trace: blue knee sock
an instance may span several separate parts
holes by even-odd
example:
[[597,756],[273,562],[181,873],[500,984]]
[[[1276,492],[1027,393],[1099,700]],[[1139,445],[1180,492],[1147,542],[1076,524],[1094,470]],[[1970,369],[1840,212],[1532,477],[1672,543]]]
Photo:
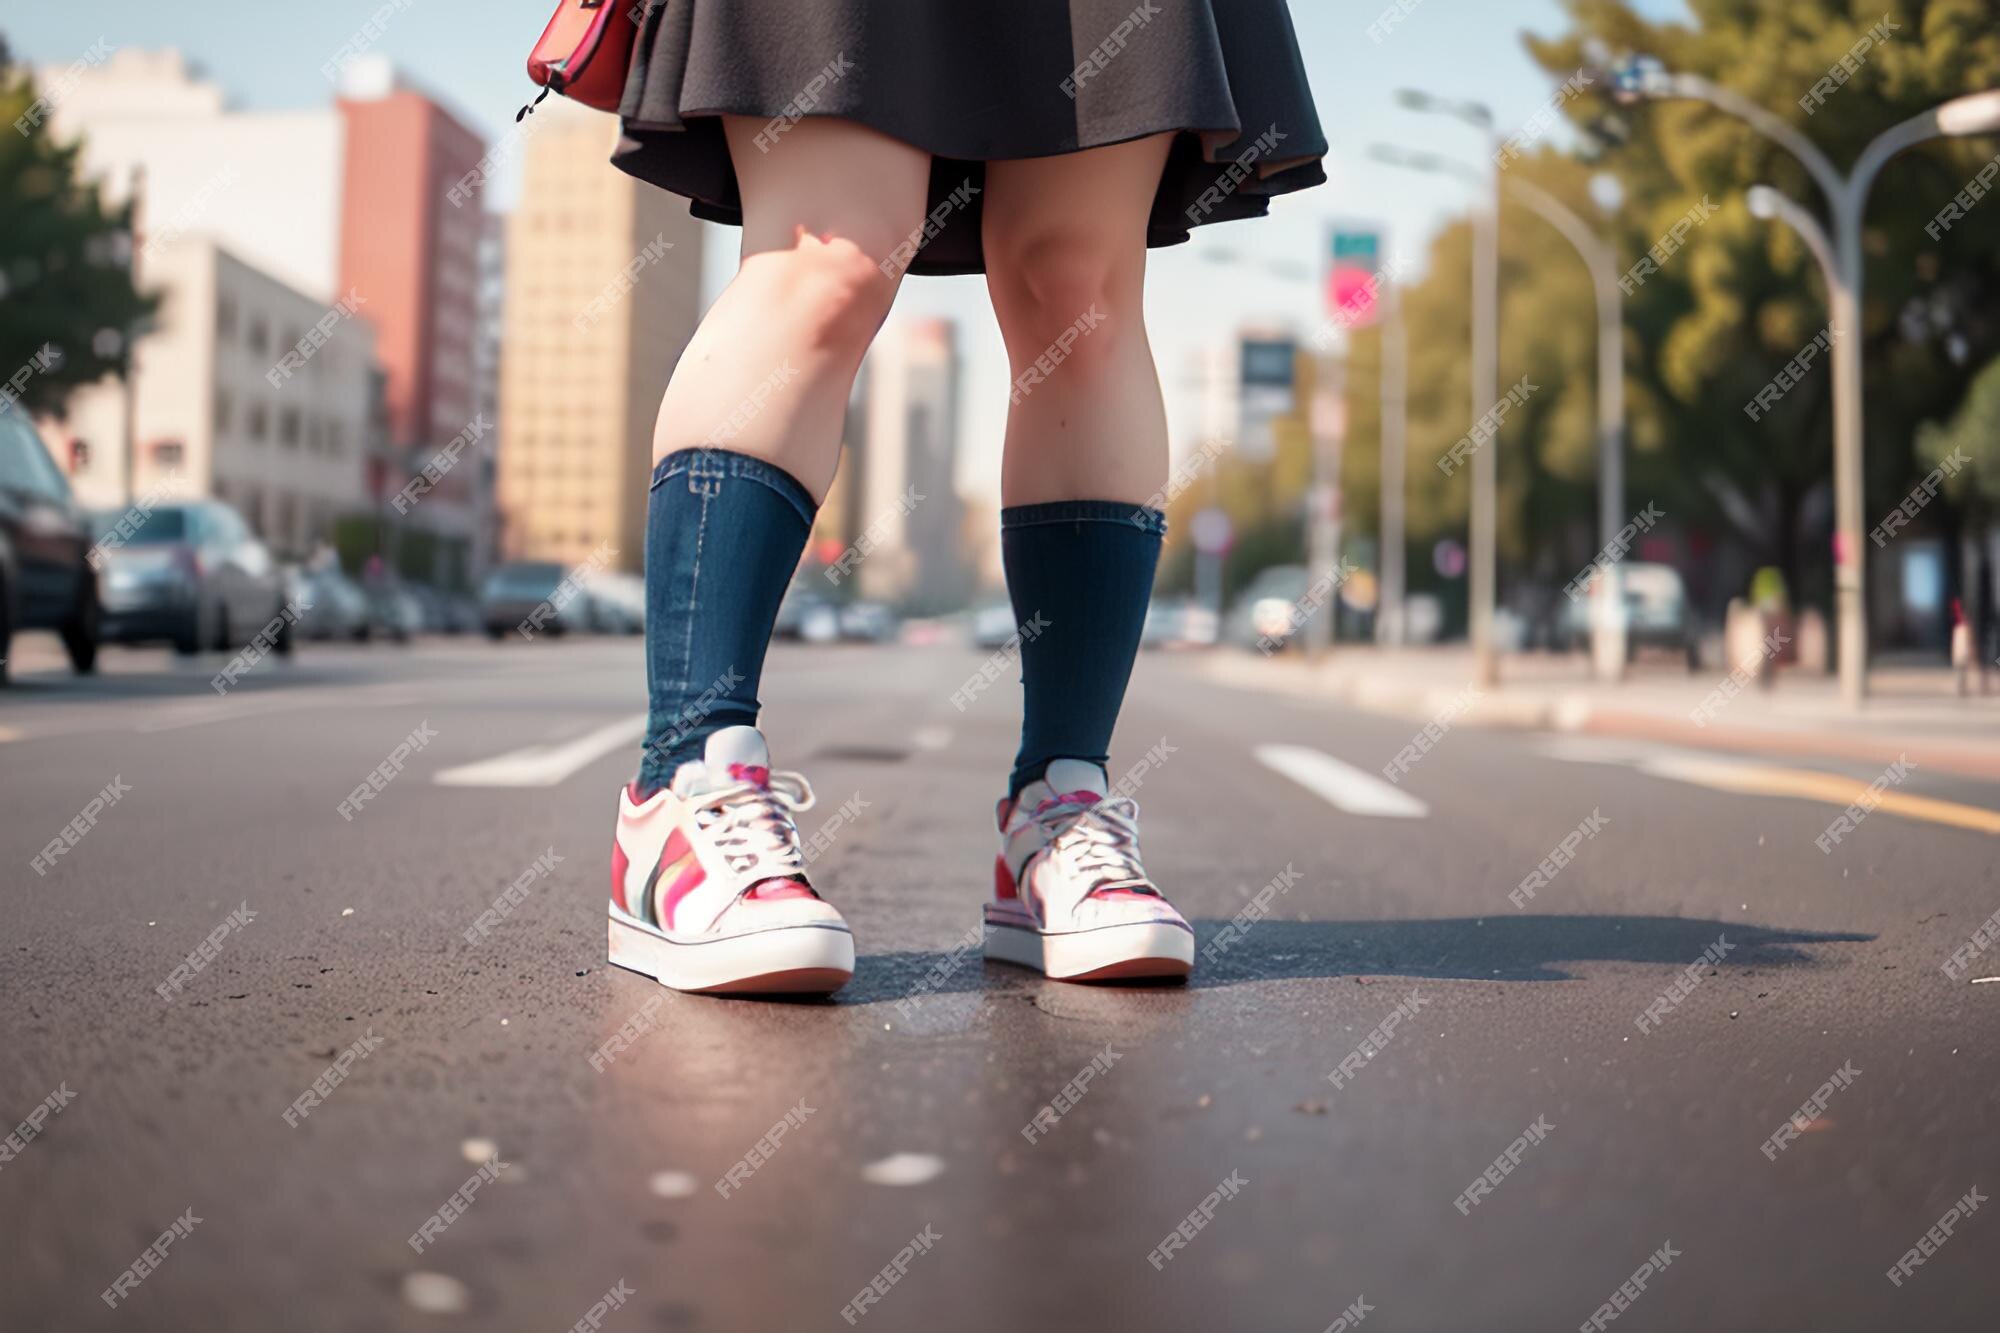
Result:
[[681,761],[699,757],[707,736],[722,727],[755,724],[758,713],[757,687],[777,612],[808,538],[816,508],[808,490],[786,472],[756,457],[717,449],[695,448],[671,453],[654,467],[649,498],[645,554],[649,707],[646,742],[638,778],[641,793],[667,786]]
[[1120,502],[1077,500],[1004,508],[1001,515],[1002,559],[1011,602],[1020,628],[1024,703],[1022,737],[1010,785],[1012,794],[1041,777],[1051,760],[1070,757],[1103,765],[1139,645],[1165,527],[1165,516],[1157,510]]

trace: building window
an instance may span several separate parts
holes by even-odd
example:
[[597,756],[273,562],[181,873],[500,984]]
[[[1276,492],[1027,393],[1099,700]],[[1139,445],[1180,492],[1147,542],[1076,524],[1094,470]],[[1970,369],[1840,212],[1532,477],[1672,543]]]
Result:
[[280,444],[295,447],[299,444],[301,420],[300,411],[295,408],[285,408],[280,412],[278,436]]
[[181,469],[184,459],[184,444],[179,441],[160,441],[151,446],[155,469],[168,472],[176,472]]
[[219,387],[215,390],[213,409],[215,431],[219,435],[225,433],[231,428],[233,419],[233,401],[227,391]]
[[216,320],[217,339],[233,338],[236,334],[238,325],[238,311],[234,298],[226,293],[218,297]]
[[250,439],[257,442],[263,442],[268,438],[269,430],[268,408],[261,401],[252,404],[248,414],[247,433]]
[[270,333],[267,322],[261,317],[253,317],[249,325],[248,344],[251,351],[256,354],[263,355],[269,353]]
[[327,422],[325,432],[327,452],[335,456],[341,455],[345,448],[341,423],[337,421]]

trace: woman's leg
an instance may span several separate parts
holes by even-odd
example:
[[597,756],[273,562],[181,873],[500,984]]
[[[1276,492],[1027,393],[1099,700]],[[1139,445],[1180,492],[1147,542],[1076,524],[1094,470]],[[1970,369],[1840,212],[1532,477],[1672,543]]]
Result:
[[1011,783],[1012,793],[1042,776],[1052,760],[1067,758],[1102,766],[1137,651],[1164,529],[1164,516],[1151,507],[1165,482],[1168,464],[1164,405],[1141,311],[1147,220],[1172,136],[1162,136],[1063,156],[989,163],[984,204],[984,247],[991,293],[1014,375],[1002,473],[1002,554],[1009,590],[1023,634],[1021,652],[1025,694],[1022,741]]
[[706,314],[675,369],[656,422],[646,552],[649,725],[638,786],[655,790],[719,728],[756,722],[758,681],[778,607],[835,470],[847,401],[861,360],[893,301],[898,279],[880,265],[922,220],[930,162],[927,154],[850,122],[807,118],[767,152],[752,143],[759,123],[732,116],[725,122],[746,216],[740,271]]

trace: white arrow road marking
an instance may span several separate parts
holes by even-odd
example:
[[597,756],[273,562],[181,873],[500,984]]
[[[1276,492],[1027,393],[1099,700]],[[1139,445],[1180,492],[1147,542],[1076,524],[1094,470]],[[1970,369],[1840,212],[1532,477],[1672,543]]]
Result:
[[1424,818],[1430,811],[1426,803],[1373,775],[1312,748],[1285,744],[1266,744],[1255,747],[1253,754],[1260,763],[1297,783],[1345,813],[1390,818]]
[[607,753],[640,740],[645,734],[647,715],[640,713],[603,726],[563,744],[530,746],[491,759],[440,771],[433,776],[433,783],[440,785],[480,787],[540,787],[556,785]]

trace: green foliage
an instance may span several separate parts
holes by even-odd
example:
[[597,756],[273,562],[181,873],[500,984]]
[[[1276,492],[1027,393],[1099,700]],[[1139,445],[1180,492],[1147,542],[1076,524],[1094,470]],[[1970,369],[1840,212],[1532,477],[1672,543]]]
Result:
[[1981,369],[1957,414],[1945,425],[1926,424],[1917,435],[1921,465],[1935,469],[1955,454],[1970,463],[1958,466],[1946,485],[1946,494],[1960,497],[1969,507],[1989,513],[2000,506],[2000,357]]
[[[1825,357],[1760,421],[1750,421],[1742,406],[1829,323],[1819,266],[1787,227],[1750,217],[1741,200],[1750,184],[1767,182],[1826,218],[1819,189],[1790,155],[1730,114],[1693,102],[1658,102],[1618,109],[1599,86],[1566,108],[1579,125],[1609,123],[1630,137],[1603,160],[1625,185],[1626,203],[1612,230],[1628,263],[1654,242],[1672,220],[1706,194],[1721,210],[1627,300],[1628,370],[1635,455],[1628,486],[1635,506],[1645,498],[1734,536],[1752,552],[1825,587],[1825,496],[1831,473],[1831,378]],[[1692,25],[1647,21],[1624,0],[1571,0],[1573,32],[1527,45],[1553,79],[1568,77],[1582,63],[1584,38],[1593,34],[1614,49],[1647,53],[1750,98],[1805,131],[1844,172],[1882,131],[1954,97],[2000,86],[2000,29],[1989,0],[1691,0]],[[1966,393],[1973,369],[2000,347],[2000,213],[1931,238],[1924,226],[2000,146],[1992,140],[1930,142],[1892,161],[1872,191],[1864,238],[1868,266],[1861,335],[1866,372],[1868,489],[1871,496],[1900,495],[1922,470],[1914,451],[1916,423],[1949,415]],[[1884,17],[1897,25],[1809,115],[1799,102]],[[1585,358],[1572,353],[1563,373],[1588,376]],[[1812,531],[1800,520],[1810,498],[1819,501]]]
[[[1657,502],[1676,523],[1709,531],[1782,572],[1797,598],[1821,601],[1830,584],[1831,374],[1824,355],[1761,421],[1743,407],[1830,322],[1819,266],[1787,227],[1751,217],[1742,200],[1750,184],[1768,183],[1826,217],[1819,189],[1789,155],[1726,112],[1688,101],[1616,107],[1601,82],[1564,106],[1575,125],[1614,131],[1597,162],[1547,146],[1514,160],[1506,173],[1542,187],[1586,219],[1601,216],[1587,194],[1590,175],[1602,169],[1618,177],[1624,200],[1601,226],[1627,269],[1705,197],[1715,211],[1624,298],[1628,508]],[[1623,0],[1570,0],[1571,32],[1526,43],[1555,85],[1577,73],[1588,36],[1615,50],[1643,52],[1741,93],[1802,128],[1844,171],[1880,132],[1955,96],[2000,86],[2000,30],[1990,0],[1690,0],[1693,25],[1648,21]],[[1872,192],[1864,239],[1868,262],[1863,324],[1870,515],[1933,465],[1916,450],[1918,423],[1946,419],[1965,399],[1975,369],[2000,352],[2000,202],[1988,201],[1936,241],[1924,226],[2000,147],[1985,139],[1926,143],[1891,162]],[[1596,547],[1594,295],[1573,247],[1530,211],[1507,203],[1502,214],[1501,392],[1525,375],[1537,391],[1508,417],[1498,436],[1501,577],[1562,581]],[[1440,233],[1403,300],[1409,334],[1408,533],[1413,552],[1465,530],[1471,469],[1444,475],[1436,464],[1476,416],[1468,390],[1471,228],[1463,222]],[[1374,531],[1379,483],[1379,330],[1350,340],[1350,434],[1343,471],[1351,530]],[[1947,438],[1983,455],[1982,485],[2000,476],[2000,371],[1990,393],[1965,407]],[[1884,14],[1901,26],[1808,116],[1798,103]],[[1410,561],[1413,589],[1425,566]]]
[[105,209],[94,187],[77,179],[78,145],[56,143],[45,119],[46,109],[25,71],[8,67],[0,58],[0,382],[10,383],[28,412],[59,411],[70,390],[109,374],[124,375],[129,357],[129,333],[154,311],[156,301],[136,291],[129,266],[129,207]]

